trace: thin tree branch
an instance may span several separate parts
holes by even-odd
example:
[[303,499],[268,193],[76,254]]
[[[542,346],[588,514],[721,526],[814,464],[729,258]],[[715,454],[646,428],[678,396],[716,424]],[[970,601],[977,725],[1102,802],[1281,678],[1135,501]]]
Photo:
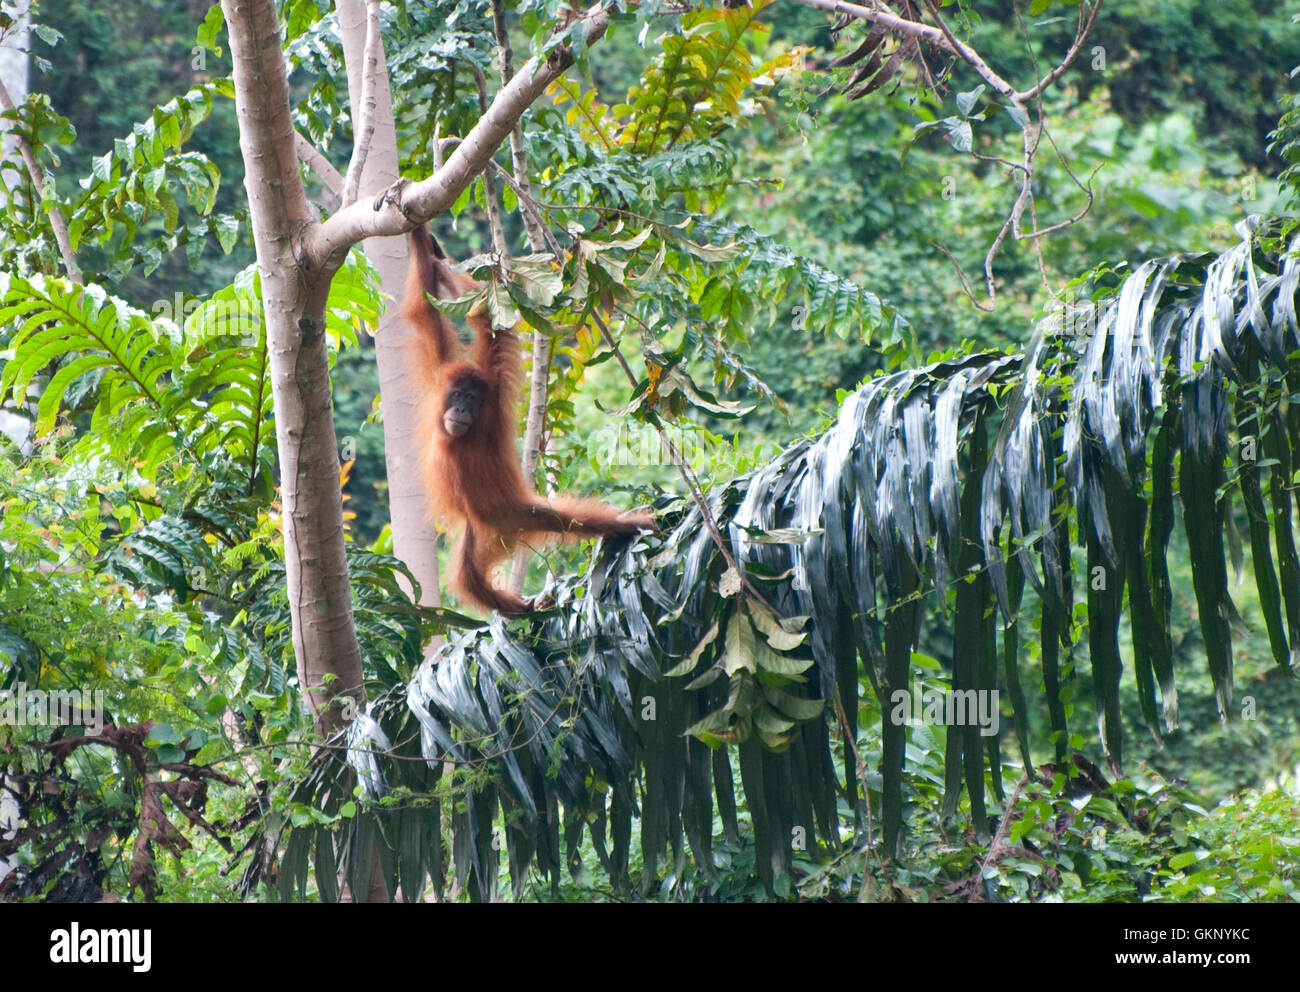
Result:
[[[484,199],[493,247],[498,256],[505,256],[508,248],[501,216],[501,206],[497,196],[492,168],[485,168],[481,176],[484,187]],[[486,114],[489,106],[487,91],[487,81],[482,71],[477,65],[473,66],[479,105],[481,114]],[[489,159],[489,165],[495,165],[495,159]]]
[[295,130],[294,143],[298,157],[325,185],[330,192],[341,198],[343,194],[344,178],[329,160],[299,131]]
[[1086,39],[1092,30],[1104,0],[1097,0],[1090,8],[1085,4],[1080,5],[1079,21],[1074,42],[1061,62],[1053,69],[1044,75],[1040,81],[1034,86],[1020,94],[1024,101],[1035,99],[1065,73],[1073,63]]
[[[745,572],[740,568],[727,540],[722,534],[698,480],[686,464],[683,455],[669,436],[659,425],[655,425],[661,441],[682,478],[686,483],[692,499],[701,515],[701,519],[712,540],[729,568],[753,597],[759,601],[770,606],[767,600],[752,583]],[[625,373],[631,385],[636,386],[639,382],[622,353],[607,324],[598,312],[593,311],[591,316]]]
[[[503,87],[507,85],[514,73],[513,58],[506,22],[504,0],[492,0],[494,30],[497,46],[498,67]],[[532,200],[531,182],[522,125],[519,121],[510,132],[510,144],[514,177],[512,185],[516,192]],[[526,234],[531,250],[538,253],[545,250],[545,227],[538,214],[523,213],[523,220]]]
[[[534,327],[532,340],[529,401],[521,461],[523,476],[531,483],[535,481],[539,462],[546,443],[545,424],[552,340],[542,331]],[[515,192],[519,202],[530,250],[539,254],[547,249],[548,234],[532,195],[529,167],[521,122],[516,123],[509,136],[514,177],[501,170],[502,176]],[[497,51],[497,64],[503,86],[507,85],[514,71],[504,0],[492,0],[493,25]],[[509,587],[517,594],[522,592],[529,553],[522,545],[516,552],[509,577]],[[561,263],[564,257],[556,244],[551,248]]]
[[964,268],[947,247],[941,242],[936,240],[931,242],[932,246],[945,255],[953,266],[961,285],[961,289],[976,308],[984,312],[991,312],[994,308],[981,302],[975,295],[968,276]]
[[[529,59],[498,94],[490,107],[437,172],[423,180],[408,184],[376,205],[362,199],[345,208],[318,227],[309,229],[304,237],[305,260],[323,266],[338,267],[350,246],[368,237],[401,235],[448,209],[471,180],[486,167],[492,155],[525,112],[575,60],[571,46],[562,45],[552,49],[544,59]],[[598,5],[584,13],[588,45],[603,35],[609,22],[605,7]]]
[[[1094,198],[1090,181],[1085,186],[1072,171],[1053,140],[1052,144],[1072,181],[1087,194],[1087,203],[1074,217],[1040,228],[1033,188],[1035,155],[1045,130],[1041,94],[1070,68],[1094,26],[1104,0],[1081,4],[1075,38],[1061,62],[1041,77],[1037,55],[1024,32],[1037,83],[1025,90],[1018,90],[991,68],[975,50],[957,38],[944,16],[937,0],[920,0],[925,11],[934,22],[934,26],[895,13],[876,0],[870,7],[841,0],[798,0],[806,5],[863,20],[905,36],[921,39],[964,60],[998,93],[1023,113],[1021,162],[1016,163],[1002,157],[970,152],[979,161],[996,162],[1021,173],[1020,188],[1011,209],[986,253],[984,264],[987,304],[976,299],[961,265],[945,247],[937,245],[955,266],[964,291],[978,309],[988,312],[996,305],[996,284],[993,271],[994,262],[1009,234],[1016,241],[1032,241],[1040,275],[1050,292],[1050,285],[1040,238],[1074,224],[1090,211]],[[1020,228],[1026,208],[1031,215],[1031,229],[1027,232]],[[1031,119],[1026,104],[1036,104],[1037,122]],[[1016,14],[1023,32],[1025,27],[1017,5]]]
[[345,209],[356,201],[360,182],[375,130],[376,100],[375,96],[376,82],[381,56],[380,0],[366,0],[366,14],[365,56],[362,73],[361,107],[353,107],[354,146],[342,197],[342,205]]
[[[620,208],[583,207],[579,205],[541,203],[532,192],[531,183],[527,181],[521,182],[495,160],[489,160],[489,166],[515,193],[521,205],[530,247],[535,252],[549,251],[561,263],[566,254],[545,224],[541,210],[592,209],[604,209],[615,210]],[[462,140],[454,136],[441,139],[435,146],[434,153],[435,164],[440,162],[448,149],[455,147]],[[533,241],[533,230],[540,240]]]
[[841,0],[796,0],[805,5],[881,25],[899,34],[913,37],[927,42],[960,58],[972,67],[996,92],[1010,99],[1015,97],[1017,92],[1014,86],[994,71],[974,49],[954,37],[948,36],[939,28],[902,17],[887,9],[870,8]]
[[[85,283],[71,244],[65,218],[57,202],[51,201],[46,209],[46,177],[32,146],[25,136],[15,131],[14,136],[31,180],[40,202],[32,206],[47,213],[54,236],[70,280],[79,285]],[[2,81],[0,81],[0,110],[11,113],[17,109]]]
[[841,693],[837,690],[833,695],[837,720],[842,734],[851,751],[857,772],[858,783],[861,788],[866,812],[866,848],[864,852],[863,876],[859,891],[859,900],[862,901],[871,891],[871,879],[870,868],[871,854],[874,847],[872,810],[868,782],[868,769],[858,747],[855,735],[851,733]]

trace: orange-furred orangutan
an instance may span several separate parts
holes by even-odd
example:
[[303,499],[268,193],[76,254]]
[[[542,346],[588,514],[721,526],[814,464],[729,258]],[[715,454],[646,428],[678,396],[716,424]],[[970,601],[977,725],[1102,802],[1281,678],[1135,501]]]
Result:
[[477,337],[468,356],[456,328],[425,299],[455,299],[480,286],[474,279],[454,271],[426,227],[411,232],[410,259],[402,316],[419,332],[412,349],[423,396],[419,427],[422,470],[433,516],[464,523],[463,535],[453,553],[449,585],[465,601],[505,613],[524,613],[535,605],[508,591],[492,586],[489,571],[518,544],[542,540],[549,534],[579,537],[630,535],[655,526],[648,511],[624,513],[597,501],[563,497],[543,501],[524,480],[515,447],[519,390],[523,372],[516,330],[493,330],[490,319],[480,311],[466,317]]

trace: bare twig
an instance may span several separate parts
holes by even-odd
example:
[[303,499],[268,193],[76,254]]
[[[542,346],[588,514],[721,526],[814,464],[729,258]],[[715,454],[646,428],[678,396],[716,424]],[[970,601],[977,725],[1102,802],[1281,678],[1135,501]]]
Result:
[[[661,441],[682,478],[686,483],[692,499],[701,515],[702,522],[730,570],[734,572],[751,595],[760,602],[767,603],[766,599],[752,583],[740,567],[718,525],[698,480],[686,464],[683,455],[669,436],[659,425],[655,425]],[[593,310],[592,318],[634,388],[639,382],[628,364],[603,317]]]
[[[868,22],[902,36],[924,41],[964,61],[998,94],[1018,111],[1022,138],[1021,162],[970,150],[969,154],[980,161],[995,162],[1021,174],[1019,189],[1013,205],[984,257],[986,303],[977,299],[960,264],[945,247],[939,246],[957,270],[964,291],[978,309],[988,312],[996,306],[996,284],[993,272],[994,261],[1009,235],[1014,241],[1031,241],[1044,287],[1052,291],[1040,239],[1077,222],[1091,210],[1094,197],[1090,182],[1084,185],[1070,168],[1053,140],[1052,144],[1070,179],[1087,195],[1087,202],[1075,215],[1051,225],[1040,226],[1033,190],[1035,154],[1046,131],[1041,95],[1070,69],[1095,25],[1103,0],[1081,3],[1075,36],[1063,59],[1047,73],[1041,73],[1036,55],[1025,31],[1036,83],[1024,90],[1016,89],[972,48],[957,37],[944,16],[937,0],[920,0],[933,25],[924,23],[918,17],[903,17],[876,0],[870,6],[839,0],[798,0],[803,4]],[[1022,230],[1021,222],[1027,209],[1031,219],[1030,231]],[[1025,28],[1017,7],[1017,18]],[[1032,104],[1037,115],[1029,113]]]
[[994,71],[974,49],[937,27],[925,24],[900,16],[885,8],[867,7],[844,0],[797,0],[805,5],[881,25],[898,34],[925,41],[960,58],[968,64],[997,92],[1007,98],[1013,98],[1017,92],[1014,86]]
[[863,877],[860,889],[860,899],[868,892],[870,885],[870,865],[871,853],[874,848],[872,811],[869,788],[867,784],[868,772],[866,764],[860,753],[855,735],[851,731],[840,693],[838,691],[833,695],[837,719],[841,732],[851,751],[857,772],[857,778],[862,791],[866,815],[867,841],[863,865]]
[[978,871],[974,874],[976,878],[982,878],[984,871],[1006,848],[1011,826],[1014,821],[1013,812],[1025,787],[1030,781],[1031,769],[1026,769],[1005,805],[997,830],[989,845],[989,849],[981,860]]
[[[517,122],[509,137],[512,159],[513,178],[507,179],[517,194],[534,203],[527,154],[521,123]],[[514,74],[513,57],[505,17],[504,0],[492,0],[494,31],[497,44],[498,69],[504,86]],[[525,231],[531,250],[535,252],[545,251],[547,232],[539,214],[534,211],[531,215],[526,211],[523,215]]]
[[[534,328],[532,340],[529,402],[521,462],[522,473],[529,482],[535,481],[539,462],[546,443],[545,423],[552,341],[543,331]],[[552,252],[562,263],[563,253],[550,237],[532,194],[527,155],[521,124],[517,122],[509,137],[514,177],[501,170],[503,179],[512,187],[519,201],[526,235],[531,250],[535,253],[546,251],[549,240]],[[504,86],[514,73],[513,58],[503,0],[493,0],[492,9],[498,68]],[[515,554],[509,580],[511,590],[520,594],[524,583],[528,550],[522,547]]]
[[961,284],[961,288],[974,307],[985,312],[991,312],[993,307],[983,303],[976,297],[968,276],[964,268],[944,243],[937,241],[931,241],[932,246],[945,255],[953,266]]
[[[559,211],[575,209],[608,210],[626,213],[619,208],[584,207],[576,204],[555,204],[543,203],[534,196],[530,183],[520,181],[493,159],[487,164],[515,193],[523,210],[525,226],[530,246],[536,252],[548,251],[561,263],[566,253],[548,229],[542,215],[543,210]],[[446,152],[458,145],[462,139],[453,136],[440,139],[434,149],[435,169],[445,157]],[[539,240],[534,242],[534,230]]]
[[1073,63],[1087,37],[1091,32],[1101,8],[1103,0],[1097,0],[1090,7],[1086,4],[1080,4],[1079,22],[1076,31],[1076,37],[1066,55],[1056,67],[1043,76],[1037,84],[1020,94],[1020,103],[1036,98],[1065,73]]

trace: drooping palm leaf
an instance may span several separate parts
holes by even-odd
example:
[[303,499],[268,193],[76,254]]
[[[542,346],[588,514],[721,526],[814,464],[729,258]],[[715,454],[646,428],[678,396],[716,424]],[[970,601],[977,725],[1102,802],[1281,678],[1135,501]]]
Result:
[[[1132,665],[1142,716],[1155,734],[1178,719],[1169,631],[1169,540],[1179,512],[1183,518],[1206,657],[1225,719],[1232,693],[1231,602],[1226,578],[1225,519],[1239,497],[1251,523],[1251,546],[1276,656],[1294,665],[1297,631],[1290,465],[1294,465],[1297,357],[1296,264],[1261,256],[1247,233],[1240,244],[1218,258],[1191,254],[1141,265],[1085,323],[1046,322],[1023,356],[975,355],[871,379],[846,399],[837,422],[816,441],[801,441],[761,470],[710,492],[709,505],[749,583],[731,577],[696,508],[663,515],[664,535],[610,548],[584,574],[559,581],[554,614],[507,628],[501,621],[458,637],[412,681],[408,697],[429,767],[451,760],[493,770],[459,822],[457,863],[476,895],[492,895],[496,861],[483,842],[497,804],[509,812],[512,872],[517,882],[531,851],[548,874],[558,870],[558,802],[570,852],[587,824],[615,882],[625,883],[631,814],[639,810],[647,885],[665,851],[681,866],[684,837],[703,873],[711,870],[714,800],[729,836],[736,832],[734,757],[757,851],[757,873],[777,893],[787,885],[794,836],[839,846],[837,795],[859,810],[863,796],[849,741],[840,775],[832,758],[833,736],[855,733],[860,675],[879,697],[883,720],[883,846],[893,852],[902,829],[907,725],[890,719],[890,694],[911,684],[912,653],[929,610],[953,613],[953,689],[1009,689],[1022,761],[1049,741],[1031,732],[1016,657],[1027,605],[1037,600],[1049,727],[1058,760],[1068,749],[1062,651],[1073,653],[1075,587],[1082,581],[1087,599],[1087,636],[1103,745],[1115,766],[1123,760],[1119,688],[1123,668]],[[984,768],[999,771],[1003,753],[969,726],[948,736],[949,784],[967,792],[977,830],[984,830]],[[1234,438],[1262,436],[1269,463],[1269,506],[1262,501],[1262,465],[1240,470]],[[1133,630],[1131,655],[1121,651],[1118,629],[1127,608]],[[1269,586],[1272,553],[1285,579]],[[1004,675],[995,664],[1000,629]]]

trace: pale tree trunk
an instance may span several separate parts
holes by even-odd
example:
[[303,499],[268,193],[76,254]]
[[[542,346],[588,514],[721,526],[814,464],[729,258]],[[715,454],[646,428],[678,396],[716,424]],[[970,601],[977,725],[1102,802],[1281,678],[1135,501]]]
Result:
[[[295,256],[295,234],[316,221],[299,176],[284,60],[279,43],[278,18],[272,3],[241,4],[236,0],[223,0],[231,43],[242,155],[262,290],[276,418],[287,584],[299,684],[311,704],[317,729],[326,738],[341,729],[343,710],[330,704],[334,696],[347,693],[359,704],[365,702],[360,648],[353,622],[343,529],[337,442],[332,415],[324,310],[331,277],[338,264],[306,267]],[[375,869],[380,859],[374,851],[367,902],[387,901],[387,882]]]
[[[416,471],[418,452],[416,438],[418,383],[411,374],[413,364],[401,358],[410,345],[411,329],[397,318],[398,306],[389,305],[372,331],[382,399],[387,477],[389,481],[390,520],[394,554],[406,564],[420,586],[420,604],[440,606],[437,534],[426,517],[421,473]],[[360,191],[382,190],[398,180],[398,155],[390,83],[383,49],[373,36],[378,9],[376,0],[338,0],[336,6],[348,80],[349,103],[357,145],[341,195],[341,207],[355,202]],[[402,299],[407,268],[408,242],[404,236],[368,238],[363,247],[391,301]],[[389,901],[378,850],[371,857],[369,903]],[[427,648],[431,654],[442,642],[435,637]],[[415,901],[419,894],[403,893],[407,901]]]
[[[391,112],[381,113],[387,91],[381,80],[382,56],[361,70],[364,124],[349,174],[362,193],[355,203],[345,203],[324,224],[318,222],[302,185],[277,14],[273,0],[221,0],[231,44],[245,182],[262,288],[277,429],[287,589],[299,683],[313,710],[318,731],[325,737],[340,729],[343,709],[330,704],[342,694],[364,703],[361,655],[353,621],[345,551],[337,443],[332,414],[325,334],[325,310],[330,284],[352,245],[368,238],[394,238],[446,211],[486,164],[529,106],[573,63],[573,53],[566,45],[551,49],[544,61],[530,60],[504,87],[476,125],[432,177],[393,189],[377,200],[357,177],[381,161],[370,162],[367,140],[384,142],[382,117],[391,131]],[[608,20],[602,7],[594,7],[585,14],[588,44],[602,37]],[[354,47],[361,4],[347,7]]]
[[[15,103],[22,103],[28,88],[28,60],[25,52],[28,36],[26,17],[28,0],[23,0],[19,4],[7,3],[0,4],[0,10],[15,18],[15,23],[0,39],[0,91],[8,94]],[[0,429],[26,450],[30,447],[28,436],[32,421],[11,412],[0,410]],[[0,837],[9,837],[18,826],[20,812],[15,800],[8,792],[0,791]],[[0,138],[0,163],[19,157],[18,140],[4,123],[0,125],[4,132]],[[0,881],[14,868],[11,861],[0,858]],[[0,208],[6,203],[4,189],[0,186]]]
[[284,57],[280,48],[278,16],[271,0],[223,0],[233,59],[236,101],[250,215],[260,275],[276,418],[287,585],[299,684],[311,704],[319,731],[326,737],[341,728],[341,710],[330,705],[332,697],[343,693],[364,701],[361,654],[353,623],[344,541],[337,446],[332,414],[325,326],[325,307],[331,277],[342,261],[343,253],[314,265],[301,265],[296,250],[298,233],[317,224],[298,171]]
[[[416,436],[417,410],[421,398],[412,363],[404,359],[411,345],[412,329],[397,318],[397,306],[391,305],[380,320],[373,338],[382,402],[391,528],[395,555],[405,563],[420,584],[422,605],[440,605],[437,535],[428,516],[422,476],[417,469],[419,453]],[[374,128],[359,185],[362,194],[385,189],[398,179],[398,154],[389,78],[380,48],[380,62],[373,74]],[[364,0],[338,0],[337,9],[353,108],[361,107],[363,57],[366,29],[366,5]],[[407,238],[400,236],[369,238],[364,245],[368,257],[379,273],[386,294],[394,301],[402,299],[407,269]]]
[[[0,10],[14,19],[14,25],[0,36],[0,84],[16,103],[21,103],[28,92],[28,57],[25,51],[29,37],[27,12],[31,0],[19,0],[19,3],[7,2],[0,3]],[[17,137],[11,133],[9,123],[0,123],[3,136],[0,140],[0,159],[8,161],[18,155]],[[0,204],[4,203],[4,192],[0,187]]]
[[[15,97],[8,88],[4,73],[0,73],[0,111],[13,112],[26,95],[27,59],[24,49],[28,40],[28,14],[32,6],[30,2],[10,2],[0,4],[0,8],[16,20],[0,34],[0,56],[10,60],[10,69],[16,73],[21,71],[22,92]],[[13,131],[6,133],[4,147],[7,154],[11,142],[26,169],[38,198],[43,199],[46,195],[47,177],[36,156],[36,152],[25,136]],[[79,285],[83,280],[70,240],[67,224],[60,208],[55,206],[48,210],[47,216],[68,277]],[[15,58],[23,63],[20,71],[14,63]],[[31,204],[33,211],[39,211],[37,204]]]

